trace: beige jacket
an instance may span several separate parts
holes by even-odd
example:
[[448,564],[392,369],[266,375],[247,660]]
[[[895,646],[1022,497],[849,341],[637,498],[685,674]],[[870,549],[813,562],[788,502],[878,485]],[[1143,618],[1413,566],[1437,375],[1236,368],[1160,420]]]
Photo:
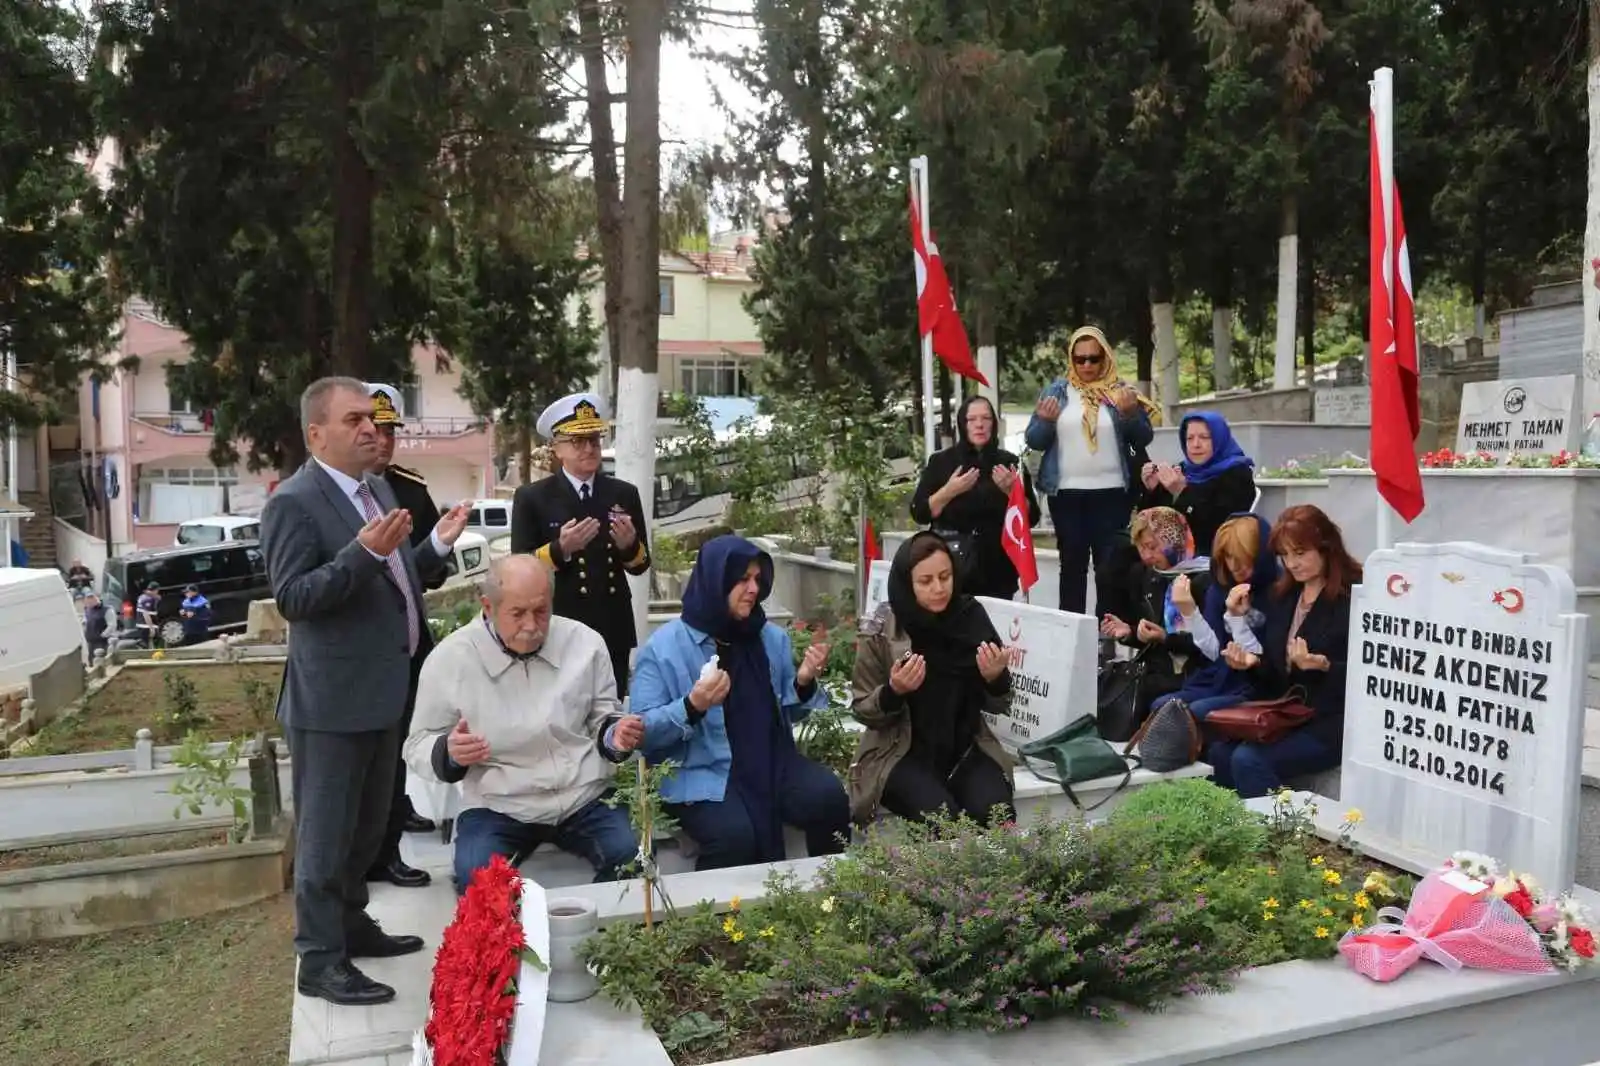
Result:
[[[481,617],[450,634],[430,653],[421,671],[411,732],[403,748],[408,767],[428,780],[463,781],[463,809],[484,807],[530,823],[557,824],[603,794],[612,784],[616,766],[602,751],[600,739],[620,714],[609,652],[601,636],[581,623],[553,615],[544,645],[535,656],[522,662],[508,656]],[[471,731],[488,740],[490,759],[464,770],[446,761],[442,740],[464,716]]]
[[[876,816],[889,775],[912,748],[912,727],[905,703],[897,699],[887,708],[883,698],[893,664],[911,649],[911,641],[887,604],[881,604],[875,613],[862,621],[853,679],[853,715],[864,727],[848,777],[847,790],[854,822],[867,826]],[[1013,763],[985,721],[981,719],[974,746],[1002,769],[1008,781],[1013,781]],[[989,694],[984,710],[1000,715],[1009,714],[1009,673],[1003,675],[1006,691]]]

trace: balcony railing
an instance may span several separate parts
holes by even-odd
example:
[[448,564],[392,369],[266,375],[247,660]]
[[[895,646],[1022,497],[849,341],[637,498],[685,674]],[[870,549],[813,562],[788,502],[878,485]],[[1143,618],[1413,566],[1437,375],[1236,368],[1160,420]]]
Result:
[[[470,417],[408,418],[396,435],[402,438],[434,438],[462,435],[483,430],[487,427],[484,419]],[[212,432],[204,423],[201,415],[184,412],[134,412],[133,419],[157,429],[176,434],[207,436]]]

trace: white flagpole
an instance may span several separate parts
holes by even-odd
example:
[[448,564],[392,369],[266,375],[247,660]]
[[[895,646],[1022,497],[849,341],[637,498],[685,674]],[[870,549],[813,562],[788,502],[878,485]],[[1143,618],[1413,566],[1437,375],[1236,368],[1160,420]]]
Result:
[[[937,432],[936,395],[932,338],[931,333],[921,339],[921,364],[924,422],[924,435],[925,457],[932,456],[937,450]],[[914,193],[917,201],[924,244],[931,243],[931,225],[928,212],[928,160],[926,156],[919,156],[911,159],[911,171]]]
[[[1383,270],[1391,300],[1398,281],[1393,275],[1394,256],[1390,246],[1394,238],[1393,198],[1394,186],[1393,154],[1394,148],[1393,68],[1384,67],[1376,70],[1370,83],[1371,101],[1378,153],[1385,245]],[[1394,511],[1381,494],[1377,494],[1376,548],[1380,550],[1391,548],[1394,543]],[[1370,360],[1383,357],[1384,353],[1369,352],[1369,389],[1370,387]],[[1370,309],[1369,315],[1378,313],[1376,309]]]

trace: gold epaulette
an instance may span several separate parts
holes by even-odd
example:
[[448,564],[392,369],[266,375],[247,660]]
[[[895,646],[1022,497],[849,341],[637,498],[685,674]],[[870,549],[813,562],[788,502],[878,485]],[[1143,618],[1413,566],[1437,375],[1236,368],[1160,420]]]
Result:
[[424,477],[419,473],[399,465],[391,463],[388,469],[393,472],[407,479],[425,486],[427,483]]

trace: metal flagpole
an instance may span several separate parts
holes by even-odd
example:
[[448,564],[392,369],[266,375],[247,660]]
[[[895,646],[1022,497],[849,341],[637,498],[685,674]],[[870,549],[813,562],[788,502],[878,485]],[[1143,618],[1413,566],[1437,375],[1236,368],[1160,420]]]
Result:
[[[925,458],[933,455],[937,450],[937,417],[935,412],[936,398],[932,338],[931,333],[921,338],[921,364],[924,422],[924,436]],[[928,212],[928,160],[926,156],[918,156],[911,160],[911,171],[914,194],[917,202],[924,246],[931,242],[931,225]]]
[[[1401,281],[1392,276],[1394,258],[1388,247],[1394,236],[1393,203],[1393,165],[1394,131],[1393,68],[1384,67],[1375,71],[1371,84],[1373,117],[1375,127],[1382,198],[1383,224],[1385,228],[1385,254],[1384,273],[1389,283],[1388,290],[1392,302],[1394,289]],[[1378,492],[1377,510],[1376,549],[1381,550],[1393,547],[1395,511]],[[1371,361],[1384,355],[1370,351],[1371,330],[1369,325],[1368,387],[1371,388]],[[1369,309],[1369,316],[1377,313],[1376,309]]]

